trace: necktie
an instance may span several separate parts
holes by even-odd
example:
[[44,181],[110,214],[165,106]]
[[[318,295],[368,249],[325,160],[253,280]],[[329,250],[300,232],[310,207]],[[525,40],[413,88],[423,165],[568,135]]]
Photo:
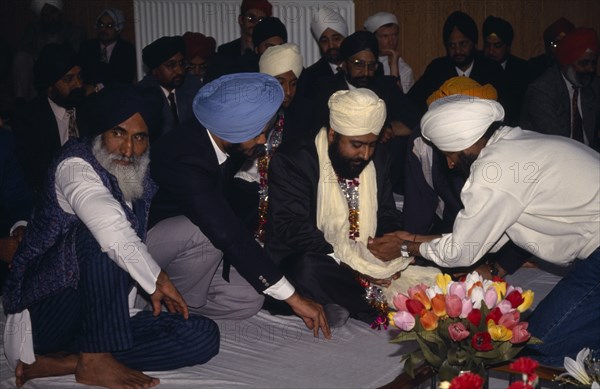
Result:
[[102,46],[101,55],[101,62],[106,63],[107,63],[108,65],[109,61],[107,53],[107,48],[104,46]]
[[175,124],[179,124],[179,120],[178,115],[177,108],[175,100],[175,96],[173,92],[170,92],[168,96],[168,98],[170,105],[174,121]]
[[69,116],[68,129],[68,137],[69,139],[74,138],[78,138],[78,132],[76,120],[75,115],[75,108],[71,108],[66,110],[66,112]]
[[583,143],[584,142],[583,133],[583,127],[582,118],[579,112],[578,105],[578,100],[579,88],[575,87],[572,100],[572,108],[571,106],[572,114],[572,138]]

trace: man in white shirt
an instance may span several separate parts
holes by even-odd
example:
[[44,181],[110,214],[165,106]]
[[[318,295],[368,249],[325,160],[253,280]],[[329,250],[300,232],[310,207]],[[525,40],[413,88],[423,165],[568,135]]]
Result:
[[[53,163],[46,181],[41,203],[36,209],[12,265],[3,296],[4,311],[9,314],[4,337],[5,350],[9,364],[15,367],[16,384],[21,387],[28,379],[74,374],[77,382],[97,386],[146,388],[158,385],[159,379],[145,375],[141,371],[169,370],[205,362],[218,352],[219,338],[217,324],[206,318],[189,316],[186,303],[168,277],[149,254],[144,243],[150,201],[156,189],[148,175],[148,128],[157,124],[158,100],[146,92],[136,91],[133,87],[111,88],[101,91],[94,99],[90,114],[89,139],[69,141]],[[131,312],[130,290],[135,282],[150,296],[153,312]],[[169,313],[161,311],[161,302],[165,303]],[[182,351],[181,344],[189,346]]]
[[451,233],[440,236],[416,236],[402,232],[398,233],[400,251],[407,255],[419,255],[444,267],[470,266],[488,251],[496,251],[509,240],[545,261],[564,266],[572,263],[570,271],[541,303],[529,319],[529,331],[544,342],[532,351],[532,355],[542,363],[553,366],[562,366],[565,356],[574,357],[584,346],[595,350],[595,358],[600,352],[600,282],[600,157],[598,153],[578,142],[562,137],[544,135],[518,128],[500,126],[505,114],[501,105],[494,101],[465,96],[450,96],[433,103],[421,122],[423,137],[430,140],[446,155],[448,166],[464,173],[468,178],[460,195],[465,208],[458,213]]

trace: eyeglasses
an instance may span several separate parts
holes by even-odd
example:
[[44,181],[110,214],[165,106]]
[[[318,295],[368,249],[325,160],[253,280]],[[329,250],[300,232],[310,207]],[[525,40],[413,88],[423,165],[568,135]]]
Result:
[[98,30],[107,29],[111,29],[115,28],[115,25],[113,23],[109,23],[105,24],[105,23],[100,22],[96,24],[96,29]]
[[249,14],[245,16],[246,20],[247,20],[251,23],[255,24],[264,20],[264,17],[260,17],[252,14]]
[[178,61],[174,60],[172,60],[162,64],[163,66],[169,70],[174,70],[178,67],[183,68],[185,68],[185,61],[183,60]]
[[377,62],[367,62],[363,60],[359,60],[357,59],[350,62],[353,67],[360,68],[365,68],[365,67],[370,71],[375,71],[378,67],[379,63]]

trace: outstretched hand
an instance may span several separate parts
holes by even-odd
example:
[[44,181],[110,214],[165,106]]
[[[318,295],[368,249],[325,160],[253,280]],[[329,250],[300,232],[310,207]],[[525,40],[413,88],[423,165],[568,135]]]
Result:
[[330,329],[322,305],[305,298],[295,292],[292,296],[287,299],[286,301],[297,315],[302,319],[307,327],[313,331],[315,337],[319,337],[319,328],[327,340],[331,338]]
[[161,270],[156,281],[156,291],[150,296],[153,309],[153,316],[159,316],[161,309],[161,302],[163,302],[167,308],[168,311],[172,313],[181,313],[186,320],[189,318],[189,313],[187,305],[185,301],[166,273]]
[[369,237],[367,247],[372,254],[379,259],[385,262],[395,259],[400,257],[400,248],[403,241],[394,235],[384,235],[384,236],[376,238]]

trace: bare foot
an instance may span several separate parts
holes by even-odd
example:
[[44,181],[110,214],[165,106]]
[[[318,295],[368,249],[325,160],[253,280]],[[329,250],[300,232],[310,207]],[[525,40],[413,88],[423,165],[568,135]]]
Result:
[[74,374],[79,356],[76,354],[57,353],[40,356],[36,356],[36,361],[30,365],[19,361],[15,370],[16,382],[16,386],[19,387],[23,386],[28,380],[37,378],[68,375]]
[[76,381],[83,384],[100,386],[111,388],[138,389],[144,389],[153,387],[159,384],[161,380],[146,375],[141,372],[129,368],[119,362],[109,353],[81,353],[75,372]]

